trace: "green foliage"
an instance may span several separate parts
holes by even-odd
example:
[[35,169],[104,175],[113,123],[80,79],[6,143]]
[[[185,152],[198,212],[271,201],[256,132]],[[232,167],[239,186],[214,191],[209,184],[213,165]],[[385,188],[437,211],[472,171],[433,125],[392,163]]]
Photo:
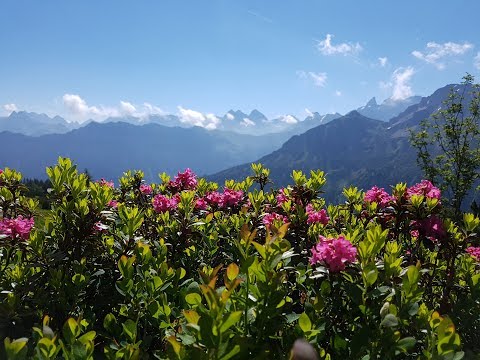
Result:
[[444,106],[421,123],[419,129],[415,131],[410,130],[410,141],[417,150],[417,161],[427,178],[449,194],[448,199],[458,220],[463,201],[479,177],[480,161],[480,107],[480,86],[474,83],[474,77],[468,74],[463,78],[462,87],[458,89],[452,88],[448,97],[444,102]]
[[[126,172],[115,189],[105,182],[93,183],[68,160],[60,158],[58,164],[47,169],[52,188],[49,194],[50,210],[38,212],[37,202],[25,197],[20,174],[8,168],[0,176],[0,221],[20,216],[37,218],[28,240],[0,234],[0,358],[13,359],[145,359],[204,359],[287,358],[296,339],[303,338],[311,344],[321,359],[458,359],[480,353],[480,267],[476,259],[464,251],[469,246],[478,246],[479,217],[465,213],[461,220],[439,218],[442,208],[436,199],[415,195],[407,197],[407,184],[395,185],[389,206],[365,200],[365,193],[353,187],[344,190],[345,204],[327,206],[321,196],[325,180],[324,172],[312,171],[309,176],[299,171],[292,172],[292,185],[280,190],[253,189],[255,181],[263,188],[268,182],[269,171],[259,164],[253,166],[254,176],[241,182],[226,182],[228,189],[242,192],[236,201],[197,206],[199,199],[206,200],[219,186],[199,178],[195,190],[177,188],[169,177],[162,175],[160,184],[151,184],[152,193],[142,191],[143,172]],[[344,271],[334,271],[325,261],[311,264],[312,248],[318,244],[320,236],[327,238],[344,237],[356,250],[356,261],[346,262]],[[445,235],[434,238],[418,231],[418,225],[438,217],[445,229]],[[173,210],[155,212],[152,199],[159,194],[176,202]],[[328,219],[324,222],[309,221],[311,213],[327,209]],[[268,223],[265,217],[275,213],[281,217]]]

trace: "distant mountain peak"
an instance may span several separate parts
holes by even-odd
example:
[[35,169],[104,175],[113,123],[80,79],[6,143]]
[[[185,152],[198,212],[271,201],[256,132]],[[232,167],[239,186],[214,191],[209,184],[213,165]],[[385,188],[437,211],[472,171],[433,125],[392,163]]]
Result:
[[253,109],[248,116],[249,119],[253,121],[263,121],[267,120],[267,117],[262,113],[256,109]]
[[378,106],[378,104],[375,97],[373,97],[367,102],[366,107],[374,107]]

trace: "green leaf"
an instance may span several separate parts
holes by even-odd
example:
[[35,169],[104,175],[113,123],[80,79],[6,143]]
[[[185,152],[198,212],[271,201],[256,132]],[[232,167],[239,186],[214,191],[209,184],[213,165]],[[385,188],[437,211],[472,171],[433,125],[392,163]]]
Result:
[[201,304],[201,297],[199,294],[195,293],[189,293],[191,294],[187,294],[185,297],[186,302],[190,305],[197,305]]
[[230,313],[227,318],[222,324],[220,328],[220,332],[222,332],[222,333],[226,331],[232,326],[240,320],[242,316],[243,312],[241,311],[237,311]]
[[398,321],[395,315],[391,314],[387,314],[380,324],[383,327],[393,327],[398,325]]
[[96,332],[94,331],[89,331],[78,338],[79,341],[83,344],[90,342],[94,340],[96,336]]
[[17,360],[22,359],[26,359],[28,349],[26,346],[28,339],[26,338],[21,338],[11,341],[8,337],[4,339],[4,343],[6,354],[8,359]]
[[137,324],[133,321],[130,319],[129,319],[124,323],[122,325],[123,329],[123,333],[133,342],[135,342],[137,331]]
[[402,351],[405,352],[410,349],[414,347],[416,343],[416,339],[412,337],[407,337],[400,339],[397,343],[397,348]]
[[227,278],[231,281],[232,281],[238,276],[239,272],[239,268],[235,263],[231,263],[227,268],[226,272],[227,274]]
[[76,320],[72,318],[69,318],[65,323],[62,331],[64,339],[70,344],[73,344],[75,340],[80,333],[80,328]]
[[299,325],[303,332],[305,333],[311,330],[312,326],[312,325],[311,321],[306,313],[302,313],[299,318]]

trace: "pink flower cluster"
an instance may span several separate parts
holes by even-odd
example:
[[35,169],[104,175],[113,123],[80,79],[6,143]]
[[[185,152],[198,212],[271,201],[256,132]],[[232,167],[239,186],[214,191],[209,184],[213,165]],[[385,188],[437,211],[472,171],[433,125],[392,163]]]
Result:
[[18,236],[24,240],[28,240],[31,230],[34,225],[34,218],[28,218],[24,219],[23,216],[19,216],[15,219],[11,219],[5,218],[0,221],[0,235],[6,235],[12,239],[16,238]]
[[1,170],[0,168],[0,174],[4,173],[3,172],[2,168]]
[[408,199],[413,195],[422,195],[426,197],[427,198],[436,199],[440,200],[441,196],[441,193],[439,189],[433,185],[430,181],[426,180],[422,180],[421,182],[407,189],[407,199]]
[[324,209],[319,210],[321,211],[315,211],[312,205],[308,204],[306,207],[306,212],[308,216],[307,220],[307,224],[320,223],[324,225],[326,225],[330,219],[327,214],[326,210]]
[[274,221],[279,221],[283,223],[284,224],[288,222],[288,218],[285,216],[273,212],[273,213],[266,213],[262,220],[265,226],[268,228],[271,226]]
[[208,205],[207,201],[206,200],[202,198],[198,198],[195,203],[195,209],[200,210],[206,210]]
[[114,184],[113,181],[108,181],[103,178],[102,178],[98,181],[97,181],[100,185],[105,186],[107,186],[111,188],[114,188]]
[[169,198],[163,195],[159,194],[154,197],[152,202],[154,210],[158,213],[164,212],[171,211],[176,209],[179,201],[177,197]]
[[243,198],[244,194],[242,190],[238,190],[238,191],[226,188],[225,187],[223,194],[216,191],[208,193],[205,197],[205,199],[210,205],[217,206],[221,208],[231,206],[235,206],[239,204]]
[[326,265],[331,272],[338,272],[345,269],[346,263],[355,261],[357,253],[357,249],[347,240],[343,236],[339,236],[337,239],[333,238],[327,238],[320,236],[320,242],[315,245],[311,250],[312,256],[310,259],[310,264],[314,265],[318,263],[322,263]]
[[187,168],[184,172],[180,172],[175,176],[173,181],[171,181],[171,186],[181,191],[182,190],[192,190],[196,189],[198,183],[197,182],[197,177],[195,173],[189,168]]
[[146,184],[141,184],[139,188],[140,192],[145,195],[149,195],[152,194],[153,190],[151,186]]
[[475,247],[471,246],[467,248],[466,251],[468,253],[473,257],[477,260],[476,261],[480,262],[480,247]]
[[289,199],[285,193],[285,191],[282,187],[282,190],[281,188],[276,196],[276,200],[278,205],[280,206],[284,203],[288,201]]
[[413,229],[411,232],[412,236],[419,236],[420,234],[424,236],[434,243],[446,237],[447,233],[443,226],[443,222],[437,215],[433,215],[426,219],[412,221],[411,225]]
[[369,203],[373,202],[377,203],[380,208],[384,208],[388,206],[394,199],[395,198],[391,196],[383,189],[385,188],[379,188],[376,186],[374,186],[364,194],[364,201]]
[[114,200],[110,200],[112,201],[109,201],[108,206],[112,208],[117,208],[118,206],[118,201]]

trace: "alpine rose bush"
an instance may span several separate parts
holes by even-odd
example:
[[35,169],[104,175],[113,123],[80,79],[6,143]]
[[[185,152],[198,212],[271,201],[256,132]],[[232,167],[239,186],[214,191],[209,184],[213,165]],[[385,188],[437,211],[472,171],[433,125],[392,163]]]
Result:
[[432,199],[436,199],[440,200],[441,198],[441,193],[439,189],[433,185],[430,181],[426,180],[422,180],[421,182],[407,189],[407,196],[408,200],[412,195],[422,195],[428,198]]
[[154,197],[152,202],[154,210],[158,213],[171,211],[176,209],[178,204],[178,201],[176,197],[170,198],[160,194],[159,194]]
[[149,195],[152,194],[153,191],[151,186],[146,184],[141,184],[139,188],[140,192],[145,195]]
[[5,235],[11,238],[11,239],[15,239],[17,236],[24,240],[28,240],[31,230],[34,225],[34,219],[30,218],[24,219],[21,215],[14,219],[3,218],[5,219],[0,220],[0,235]]
[[306,208],[307,218],[307,224],[311,224],[318,223],[325,225],[328,224],[330,218],[329,218],[325,209],[321,209],[320,211],[316,211],[314,210],[312,205],[308,204]]
[[189,168],[188,168],[183,172],[178,172],[178,173],[175,177],[172,183],[174,187],[180,190],[194,190],[197,186],[197,177],[195,173]]
[[269,213],[265,214],[262,220],[263,224],[268,228],[276,221],[282,222],[284,224],[288,222],[288,218],[286,216],[276,213]]
[[376,185],[369,190],[365,193],[364,197],[364,201],[369,203],[374,202],[378,204],[380,208],[384,208],[388,206],[394,199],[395,198],[391,196],[383,189],[385,188],[378,188]]
[[327,238],[323,236],[319,236],[319,242],[311,250],[312,255],[310,259],[310,264],[313,265],[320,263],[325,264],[328,269],[332,272],[339,272],[345,270],[346,263],[352,263],[356,260],[357,251],[356,247],[352,245],[350,241],[346,240],[342,235],[337,238]]
[[480,262],[480,247],[475,247],[471,246],[466,249],[466,252],[470,254],[470,255],[476,259],[476,261]]

